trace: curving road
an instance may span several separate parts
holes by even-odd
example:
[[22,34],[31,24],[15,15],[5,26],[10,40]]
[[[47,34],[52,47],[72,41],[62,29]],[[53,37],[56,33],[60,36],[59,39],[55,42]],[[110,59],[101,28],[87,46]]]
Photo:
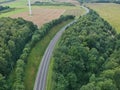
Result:
[[[49,65],[50,59],[52,55],[52,53],[54,49],[56,42],[58,41],[62,34],[65,30],[65,29],[77,21],[78,20],[75,20],[71,22],[61,29],[54,37],[49,44],[45,52],[41,62],[39,68],[36,79],[35,83],[34,90],[45,90],[46,82],[47,74]],[[82,9],[83,7],[86,11],[86,13],[84,15],[88,13],[89,13],[89,9],[85,8],[87,7],[82,6]]]

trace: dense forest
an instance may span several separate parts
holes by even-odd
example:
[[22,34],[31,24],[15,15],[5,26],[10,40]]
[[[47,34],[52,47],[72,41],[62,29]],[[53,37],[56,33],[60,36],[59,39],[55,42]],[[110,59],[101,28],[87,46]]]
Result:
[[37,28],[35,24],[34,26],[32,22],[30,22],[26,21],[20,18],[16,19],[6,18],[1,18],[0,21],[0,90],[5,90],[7,89],[7,85],[5,84],[5,80],[7,80],[10,73],[14,68],[16,63],[16,61],[19,57],[21,54],[24,47],[26,43],[28,43],[32,36],[35,30],[37,30]]
[[110,24],[103,19],[95,12],[91,10],[90,11],[87,15],[80,17],[76,23],[70,27],[67,28],[58,44],[58,46],[55,51],[54,54],[54,62],[53,75],[53,79],[55,82],[54,89],[52,90],[120,90],[120,34],[117,34]]

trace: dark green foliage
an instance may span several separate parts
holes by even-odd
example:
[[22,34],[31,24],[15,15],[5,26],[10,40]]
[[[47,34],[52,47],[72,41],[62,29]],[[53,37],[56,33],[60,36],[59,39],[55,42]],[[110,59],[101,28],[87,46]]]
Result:
[[[30,41],[35,30],[37,30],[37,27],[31,22],[26,21],[21,18],[16,19],[6,18],[1,18],[0,21],[0,72],[6,79],[4,80],[7,80],[10,73],[14,68],[17,60],[20,56],[27,42],[28,43]],[[17,72],[23,73],[20,69],[20,71],[18,70]],[[0,85],[0,88],[4,87]],[[2,90],[1,88],[0,90]],[[4,90],[6,90],[5,88]]]
[[54,90],[120,90],[119,84],[120,82],[120,67],[119,69],[120,61],[120,57],[119,52],[120,54],[119,39],[120,41],[119,35],[117,35],[114,29],[95,12],[91,10],[90,11],[87,15],[80,17],[78,21],[73,25],[66,30],[61,39],[59,43],[58,47],[54,53],[54,59],[55,61],[54,66],[55,82],[55,86]]
[[71,3],[61,2],[43,2],[37,1],[33,4],[32,5],[45,6],[76,6]]
[[2,73],[4,75],[8,74],[14,66],[15,63],[18,58],[22,52],[22,50],[27,42],[31,39],[32,35],[37,28],[30,22],[28,22],[20,18],[16,19],[6,18],[1,18],[0,21],[0,58],[1,56],[0,62],[1,62],[0,64],[4,66],[1,68],[0,69],[0,73]]
[[6,90],[7,87],[6,83],[4,75],[3,77],[1,73],[0,75],[0,90]]
[[15,8],[11,8],[8,6],[0,6],[0,14],[3,13],[9,12],[10,11],[15,10]]

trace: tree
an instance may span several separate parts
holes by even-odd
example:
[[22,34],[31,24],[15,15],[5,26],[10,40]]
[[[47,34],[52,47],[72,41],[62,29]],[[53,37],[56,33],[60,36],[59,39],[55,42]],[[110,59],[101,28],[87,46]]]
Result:
[[114,78],[115,82],[118,89],[119,90],[120,90],[120,83],[119,85],[120,81],[120,69],[118,69],[115,71]]
[[0,74],[0,90],[7,90],[7,85],[6,84],[5,77],[2,76],[4,75]]

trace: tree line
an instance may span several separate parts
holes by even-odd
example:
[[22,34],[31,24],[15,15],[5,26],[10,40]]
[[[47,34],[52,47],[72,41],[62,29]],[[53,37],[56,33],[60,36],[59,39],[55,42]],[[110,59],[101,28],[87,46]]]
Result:
[[43,2],[37,1],[33,4],[31,5],[44,6],[76,6],[74,4],[66,2],[55,2],[57,1],[51,2]]
[[4,8],[4,6],[0,6],[0,11],[5,10],[11,8],[9,6],[5,6]]
[[1,78],[2,78],[4,79],[0,79],[0,90],[6,90],[8,88],[7,83],[7,81],[6,84],[5,86],[4,82],[8,80],[9,77],[8,77],[12,70],[14,70],[16,63],[17,60],[21,54],[24,47],[29,41],[32,37],[33,34],[36,29],[37,31],[37,27],[35,24],[34,26],[32,22],[30,22],[26,21],[21,18],[16,19],[8,18],[0,18],[0,74]]
[[120,80],[120,54],[119,56],[120,48],[120,34],[117,34],[110,24],[100,17],[95,11],[91,10],[90,11],[87,15],[80,17],[76,23],[68,28],[66,30],[63,34],[57,48],[54,53],[54,62],[53,75],[52,79],[56,82],[53,83],[55,84],[53,90],[120,90],[120,84],[119,86]]

